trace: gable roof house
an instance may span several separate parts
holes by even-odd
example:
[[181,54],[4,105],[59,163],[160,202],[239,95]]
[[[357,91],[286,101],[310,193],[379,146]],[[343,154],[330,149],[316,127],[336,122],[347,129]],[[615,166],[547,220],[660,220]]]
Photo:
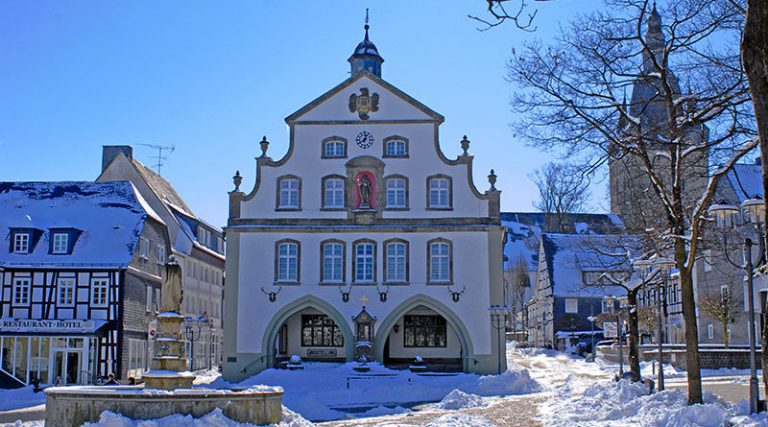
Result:
[[160,175],[134,158],[132,146],[104,146],[102,156],[102,171],[96,182],[104,182],[126,180],[131,181],[147,202],[163,220],[167,226],[172,245],[172,251],[182,267],[184,296],[182,310],[184,315],[193,322],[204,325],[205,337],[197,340],[198,351],[194,351],[195,360],[190,359],[191,368],[210,367],[221,360],[221,344],[223,340],[222,312],[224,281],[224,240],[222,230],[198,217],[170,183]]
[[162,269],[170,243],[164,222],[129,181],[104,183],[82,182],[0,182],[0,335],[2,354],[0,370],[0,387],[13,387],[38,381],[43,384],[85,384],[113,372],[119,378],[140,377],[146,367],[147,326],[153,319],[162,279]]
[[601,275],[607,273],[615,277],[628,278],[631,271],[630,257],[633,252],[634,239],[630,236],[622,235],[585,235],[544,233],[541,239],[537,277],[531,299],[528,303],[529,329],[529,340],[533,345],[566,347],[565,338],[589,334],[593,327],[592,323],[587,319],[591,316],[596,316],[604,311],[603,300],[605,296],[621,296],[626,293],[621,287],[600,286]]
[[[500,215],[502,224],[506,229],[507,238],[504,247],[504,265],[505,301],[512,309],[510,327],[512,333],[523,333],[527,330],[525,305],[532,297],[533,286],[536,282],[539,262],[539,251],[542,235],[547,232],[566,233],[588,235],[618,234],[624,231],[623,224],[619,217],[613,214],[569,213],[559,215],[557,220],[553,220],[553,216],[542,212],[502,212]],[[516,338],[525,340],[524,336]]]

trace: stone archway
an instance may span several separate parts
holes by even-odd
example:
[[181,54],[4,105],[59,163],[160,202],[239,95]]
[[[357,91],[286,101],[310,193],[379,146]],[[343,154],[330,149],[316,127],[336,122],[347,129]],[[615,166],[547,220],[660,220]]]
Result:
[[375,356],[377,361],[384,361],[384,348],[388,337],[393,327],[406,313],[419,307],[425,307],[433,311],[443,317],[456,334],[461,345],[462,365],[462,369],[466,372],[470,371],[470,365],[475,362],[474,346],[472,344],[470,335],[466,327],[457,314],[440,302],[435,299],[425,295],[419,294],[405,300],[394,309],[388,315],[380,324],[376,332],[375,349]]
[[349,325],[342,315],[330,304],[314,296],[309,295],[297,299],[285,305],[277,312],[268,325],[265,331],[262,344],[262,354],[266,356],[267,367],[275,367],[275,360],[276,340],[282,326],[290,317],[306,309],[316,309],[331,318],[337,324],[343,335],[345,355],[347,361],[352,360],[354,336]]

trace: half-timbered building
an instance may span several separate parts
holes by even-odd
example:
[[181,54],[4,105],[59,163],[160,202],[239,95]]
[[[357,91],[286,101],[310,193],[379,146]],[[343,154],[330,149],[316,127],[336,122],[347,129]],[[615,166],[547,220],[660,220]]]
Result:
[[170,248],[165,224],[129,182],[94,183],[90,182],[0,182],[0,345],[1,353],[0,386],[11,387],[34,383],[55,385],[86,384],[112,373],[119,379],[139,378],[147,367],[149,326],[158,308],[163,265]]

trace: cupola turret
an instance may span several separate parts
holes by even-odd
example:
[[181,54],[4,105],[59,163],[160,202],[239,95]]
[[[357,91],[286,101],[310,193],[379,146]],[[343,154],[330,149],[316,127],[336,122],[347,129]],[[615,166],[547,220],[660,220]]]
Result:
[[348,60],[351,66],[351,75],[353,76],[362,71],[367,71],[381,78],[381,65],[385,60],[380,56],[376,47],[369,39],[368,11],[366,8],[365,33],[364,40],[358,44],[353,53]]

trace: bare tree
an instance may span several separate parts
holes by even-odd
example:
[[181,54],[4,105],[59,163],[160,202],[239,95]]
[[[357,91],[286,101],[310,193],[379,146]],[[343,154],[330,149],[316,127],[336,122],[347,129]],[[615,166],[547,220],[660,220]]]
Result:
[[506,293],[511,311],[510,315],[513,325],[513,332],[517,332],[522,323],[521,316],[524,310],[526,290],[531,289],[528,264],[522,255],[515,258],[511,265],[511,269],[504,272],[505,280]]
[[[646,0],[607,0],[605,9],[574,20],[551,45],[529,44],[509,60],[509,80],[522,86],[512,104],[524,117],[515,128],[531,145],[547,150],[561,150],[573,161],[579,158],[583,173],[593,172],[606,163],[629,162],[645,186],[642,192],[659,223],[645,230],[630,230],[647,233],[660,255],[671,253],[679,272],[685,333],[689,394],[689,404],[702,402],[698,337],[693,286],[693,271],[708,207],[714,195],[718,179],[726,174],[737,161],[759,144],[754,135],[749,92],[738,50],[727,44],[715,47],[710,38],[713,34],[738,36],[743,19],[732,7],[719,0],[678,0],[664,11],[670,22],[662,23],[661,14]],[[685,92],[673,68],[687,78]],[[632,98],[628,103],[624,97],[626,89],[635,87]],[[709,160],[718,165],[707,170]]]
[[546,229],[555,232],[573,232],[572,227],[568,220],[570,213],[583,212],[590,196],[588,179],[583,175],[577,166],[567,163],[549,162],[540,169],[529,175],[539,190],[539,200],[533,204],[535,208],[546,214]]
[[729,344],[729,331],[728,324],[735,320],[735,316],[738,312],[740,304],[733,294],[733,286],[727,285],[718,291],[710,288],[706,291],[700,291],[698,302],[699,308],[703,313],[716,320],[721,324],[722,329],[723,343],[726,348]]

